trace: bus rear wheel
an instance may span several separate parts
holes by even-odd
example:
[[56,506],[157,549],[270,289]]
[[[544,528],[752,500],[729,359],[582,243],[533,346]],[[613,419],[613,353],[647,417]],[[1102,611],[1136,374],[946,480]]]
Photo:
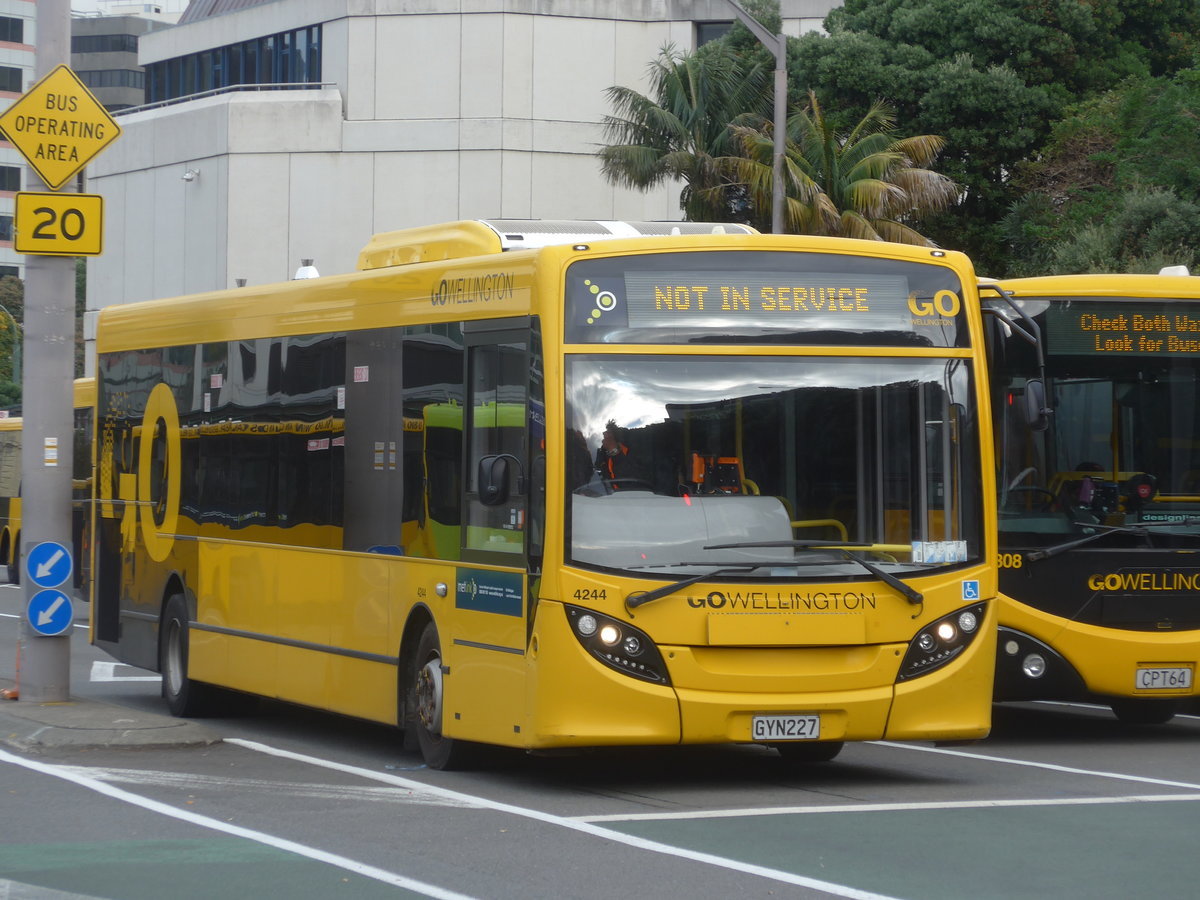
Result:
[[1176,701],[1161,699],[1113,699],[1110,704],[1112,711],[1121,723],[1133,725],[1150,725],[1165,724],[1173,718],[1179,708]]
[[182,595],[176,594],[168,599],[161,624],[159,637],[160,667],[162,674],[162,694],[172,714],[179,717],[203,716],[210,709],[212,689],[207,685],[193,681],[187,676],[189,631],[187,605]]
[[442,735],[443,705],[443,666],[437,629],[432,621],[425,626],[417,645],[412,690],[414,705],[412,720],[416,731],[418,746],[427,765],[432,769],[451,770],[466,767],[475,757],[476,745]]
[[844,747],[844,741],[799,741],[774,744],[774,747],[782,758],[788,761],[802,764],[828,762],[837,757]]

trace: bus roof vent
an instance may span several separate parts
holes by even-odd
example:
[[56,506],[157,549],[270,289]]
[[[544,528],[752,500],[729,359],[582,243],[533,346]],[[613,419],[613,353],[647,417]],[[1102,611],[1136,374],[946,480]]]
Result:
[[719,234],[755,234],[757,230],[745,225],[725,223],[691,222],[643,222],[598,220],[594,221],[560,220],[521,220],[498,219],[480,221],[485,225],[496,230],[505,250],[528,249],[554,245],[580,243],[608,239],[650,236]]
[[462,221],[376,234],[359,255],[358,270],[364,270],[558,245],[594,242],[599,240],[648,236],[721,234],[756,234],[756,230],[749,226],[730,223],[605,221],[490,219]]
[[1190,272],[1188,266],[1184,265],[1175,265],[1161,268],[1159,272],[1160,275],[1182,276],[1189,276]]

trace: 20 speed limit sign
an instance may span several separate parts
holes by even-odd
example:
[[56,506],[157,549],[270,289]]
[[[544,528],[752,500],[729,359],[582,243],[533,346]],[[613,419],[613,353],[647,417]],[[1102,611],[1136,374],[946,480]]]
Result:
[[103,223],[103,198],[99,195],[68,193],[19,192],[15,195],[14,250],[23,254],[69,256],[99,255],[102,251]]

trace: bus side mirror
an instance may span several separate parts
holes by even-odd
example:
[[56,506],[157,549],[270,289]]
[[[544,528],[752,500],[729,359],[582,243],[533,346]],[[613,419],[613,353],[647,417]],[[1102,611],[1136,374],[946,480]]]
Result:
[[510,454],[500,454],[482,457],[479,461],[476,482],[479,500],[485,506],[495,506],[505,503],[509,498],[510,464],[518,467],[517,490],[523,494],[525,490],[524,479],[519,460]]
[[1024,412],[1027,425],[1033,431],[1038,432],[1045,431],[1048,427],[1051,410],[1046,406],[1045,389],[1043,382],[1037,379],[1032,379],[1026,382],[1024,392]]

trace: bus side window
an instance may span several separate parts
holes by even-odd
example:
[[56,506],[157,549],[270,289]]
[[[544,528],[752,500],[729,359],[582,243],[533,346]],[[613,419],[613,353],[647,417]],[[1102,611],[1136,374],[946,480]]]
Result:
[[[468,351],[468,383],[465,476],[467,480],[464,546],[465,550],[516,555],[524,552],[526,505],[525,488],[528,478],[528,456],[526,446],[526,386],[529,374],[527,342],[523,340],[507,340],[508,335],[496,335],[495,342],[471,346]],[[505,475],[507,489],[499,492],[505,498],[500,502],[486,502],[480,495],[480,461],[486,458],[496,459],[496,465],[487,467],[487,471]]]

